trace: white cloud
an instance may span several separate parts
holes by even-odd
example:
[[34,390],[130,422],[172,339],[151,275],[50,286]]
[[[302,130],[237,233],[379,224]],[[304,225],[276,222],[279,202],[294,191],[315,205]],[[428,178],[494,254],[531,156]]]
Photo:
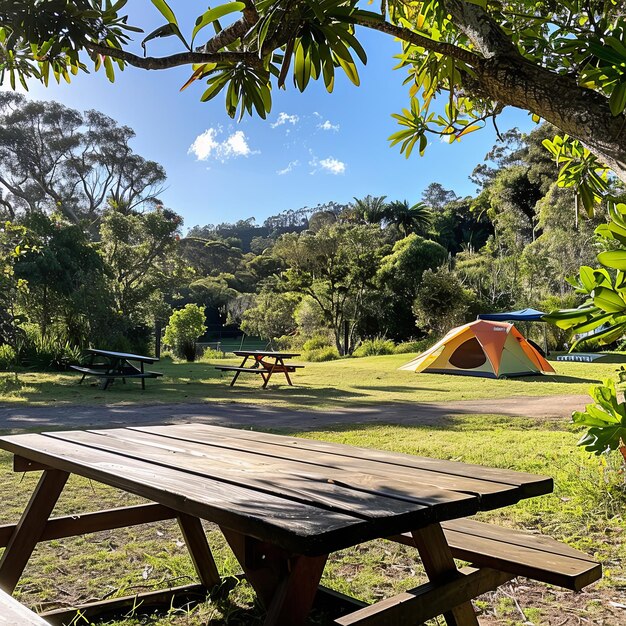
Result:
[[224,151],[227,156],[249,156],[252,152],[248,144],[244,133],[240,129],[227,138],[222,145]]
[[340,127],[339,124],[333,124],[328,120],[327,120],[317,126],[319,127],[317,128],[327,131],[338,131]]
[[223,162],[236,157],[247,157],[253,154],[257,154],[260,151],[253,151],[250,147],[244,132],[240,130],[236,131],[227,137],[222,141],[217,140],[222,131],[220,127],[217,128],[209,128],[203,133],[197,136],[187,152],[190,154],[194,154],[197,160],[205,161],[212,157]]
[[299,161],[295,160],[288,163],[288,165],[283,169],[279,170],[278,169],[276,173],[279,175],[284,175],[290,172],[296,167],[299,165]]
[[284,112],[280,112],[277,119],[275,123],[271,124],[271,128],[275,128],[286,124],[290,124],[294,126],[298,123],[299,119],[299,115],[290,115]]
[[337,175],[345,173],[346,167],[345,163],[336,159],[332,157],[328,157],[319,161],[321,168],[332,174]]
[[202,134],[198,135],[187,152],[195,155],[197,160],[207,160],[210,155],[216,149],[219,144],[216,142],[215,137],[219,131],[213,128],[209,128]]

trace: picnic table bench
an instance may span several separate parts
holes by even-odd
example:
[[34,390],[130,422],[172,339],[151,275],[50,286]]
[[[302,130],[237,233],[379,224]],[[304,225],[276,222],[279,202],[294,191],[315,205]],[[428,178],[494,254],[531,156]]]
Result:
[[[248,373],[262,376],[263,382],[262,388],[266,388],[272,375],[276,373],[280,373],[284,374],[289,385],[293,386],[289,374],[305,366],[299,364],[285,363],[285,359],[296,357],[301,355],[298,353],[293,353],[261,350],[247,351],[234,351],[235,356],[244,356],[243,360],[239,366],[216,366],[216,370],[234,372],[236,373],[231,381],[230,386],[234,385],[240,374]],[[254,360],[251,366],[246,366],[246,362],[250,359]]]
[[[116,378],[121,378],[124,384],[127,378],[132,379],[141,379],[142,389],[145,389],[145,379],[161,377],[163,373],[144,370],[144,364],[151,364],[160,360],[158,358],[140,355],[90,348],[85,351],[90,355],[88,364],[84,366],[71,364],[70,368],[83,374],[78,384],[83,382],[86,376],[93,376],[100,379],[102,389],[107,389]],[[103,362],[94,362],[99,357],[103,358]],[[132,361],[139,363],[139,367],[130,362]]]
[[[0,587],[12,593],[37,542],[165,519],[177,519],[203,589],[209,589],[222,583],[200,520],[216,522],[267,612],[265,626],[302,626],[315,600],[333,595],[351,606],[352,612],[334,619],[337,626],[392,626],[421,623],[442,613],[449,626],[478,626],[471,600],[520,575],[577,591],[601,577],[601,565],[585,554],[542,535],[507,529],[466,518],[480,511],[496,509],[553,491],[552,479],[538,475],[318,441],[198,424],[54,432],[0,437],[0,447],[13,453],[15,471],[44,471],[19,523],[0,527],[0,547],[7,546],[0,561]],[[390,539],[411,546],[421,559],[430,582],[369,606],[318,586],[329,553],[376,539]],[[48,518],[71,472],[143,497],[154,503],[53,519]],[[80,607],[86,617],[95,616],[101,603]],[[45,615],[71,619],[72,611],[62,609]],[[110,611],[111,602],[143,602],[142,596],[106,602]],[[472,564],[458,570],[455,558]],[[172,590],[172,594],[190,592],[189,587]]]

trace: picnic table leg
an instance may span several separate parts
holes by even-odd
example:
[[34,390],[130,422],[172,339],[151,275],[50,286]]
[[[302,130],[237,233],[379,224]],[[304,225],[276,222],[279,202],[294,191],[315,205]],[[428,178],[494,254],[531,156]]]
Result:
[[50,470],[44,471],[37,485],[21,518],[11,536],[0,561],[0,587],[7,593],[13,592],[33,551],[41,537],[50,515],[69,477],[69,473],[59,470]]
[[[237,371],[234,376],[230,384],[231,388],[235,383],[239,376],[240,372],[238,371]],[[249,357],[245,356],[242,362],[239,367],[244,367],[244,366],[247,361]]]
[[[448,580],[457,572],[456,566],[442,528],[440,524],[435,523],[412,532],[415,543],[430,581],[435,583]],[[480,626],[475,613],[471,601],[457,605],[448,612],[444,613],[444,617],[448,626]]]
[[289,376],[288,369],[284,362],[284,358],[281,358],[277,359],[277,364],[280,364],[282,367],[289,386],[293,386],[291,380]]
[[[104,372],[104,374],[114,374],[120,369],[118,365],[119,361],[118,359],[110,359],[110,364],[108,368]],[[100,388],[105,391],[109,386],[109,385],[113,383],[113,378],[107,378],[104,376],[100,384]]]
[[179,513],[177,517],[182,533],[193,563],[201,583],[208,589],[210,589],[221,582],[221,578],[213,557],[201,522],[199,519],[184,513]]
[[262,387],[264,390],[267,386],[267,385],[276,366],[276,361],[271,367],[266,375],[263,375],[264,383]]
[[[93,364],[95,358],[95,354],[93,352],[90,356],[89,362],[88,364],[88,368],[91,368]],[[79,382],[81,385],[87,375],[85,371],[82,376]]]
[[302,626],[310,612],[324,567],[327,560],[327,555],[312,557],[291,554],[275,546],[224,528],[221,529],[249,581],[267,611],[264,626]]
[[[145,379],[142,375],[141,382],[142,386],[142,390],[145,390]],[[141,373],[143,376],[144,372],[144,363],[145,362],[141,361]]]

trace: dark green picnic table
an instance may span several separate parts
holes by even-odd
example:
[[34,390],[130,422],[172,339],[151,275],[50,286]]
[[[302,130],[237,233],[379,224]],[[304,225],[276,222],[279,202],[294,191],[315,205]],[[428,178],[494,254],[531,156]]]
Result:
[[145,389],[145,379],[162,376],[161,372],[145,371],[144,364],[151,364],[160,360],[155,357],[91,348],[85,351],[90,355],[87,365],[73,365],[69,367],[83,374],[79,383],[80,385],[87,376],[93,376],[100,379],[102,389],[107,389],[116,378],[121,378],[124,384],[127,378],[136,378],[141,379],[142,389]]

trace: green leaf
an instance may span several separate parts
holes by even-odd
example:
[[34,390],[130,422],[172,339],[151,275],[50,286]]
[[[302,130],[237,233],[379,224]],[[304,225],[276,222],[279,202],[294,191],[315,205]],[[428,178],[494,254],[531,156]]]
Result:
[[613,251],[609,251],[601,252],[597,257],[598,261],[603,265],[615,269],[626,270],[626,250],[615,250]]
[[340,65],[351,82],[356,86],[360,86],[360,80],[356,66],[353,62],[348,62],[337,55],[337,59]]
[[107,77],[110,82],[114,82],[115,78],[113,65],[110,56],[105,56],[103,60],[105,71]]
[[599,309],[596,307],[583,307],[583,308],[554,311],[543,317],[543,320],[554,324],[563,329],[567,329],[577,324],[586,323],[594,313],[599,313]]
[[595,329],[602,325],[613,317],[613,313],[609,313],[597,316],[589,320],[573,326],[571,328],[574,333],[577,334],[585,333]]
[[597,331],[577,341],[572,347],[572,350],[580,341],[595,340],[605,345],[623,336],[626,331],[626,324],[621,324],[615,325],[608,328]]
[[192,45],[199,31],[209,24],[230,13],[241,11],[245,8],[245,4],[242,2],[230,2],[208,10],[197,18],[192,33]]
[[210,85],[205,91],[202,95],[200,99],[203,103],[215,97],[223,88],[228,80],[214,80]]
[[306,52],[301,40],[296,43],[294,51],[294,80],[297,87],[302,93],[304,91],[308,83],[310,76],[310,63],[307,63]]
[[151,0],[153,5],[158,9],[165,18],[167,22],[171,24],[178,25],[178,23],[174,13],[165,0]]
[[144,55],[146,52],[146,48],[145,44],[149,41],[158,38],[162,38],[172,36],[176,34],[174,24],[168,23],[157,28],[146,36],[141,42],[142,47],[144,50]]
[[594,290],[593,299],[594,304],[605,312],[612,313],[620,313],[626,311],[626,303],[615,291],[605,287],[599,287]]
[[613,90],[609,99],[609,105],[611,112],[613,116],[617,116],[621,114],[626,107],[626,83],[619,83]]
[[580,281],[583,286],[589,293],[593,290],[596,285],[594,271],[591,267],[587,266],[582,266],[579,270]]

